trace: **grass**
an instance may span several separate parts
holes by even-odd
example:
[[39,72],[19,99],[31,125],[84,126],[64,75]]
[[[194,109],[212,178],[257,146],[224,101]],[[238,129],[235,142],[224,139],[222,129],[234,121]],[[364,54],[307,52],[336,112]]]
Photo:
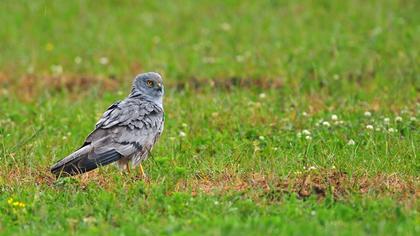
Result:
[[[113,235],[145,234],[206,235],[396,235],[417,235],[420,231],[419,203],[419,88],[419,4],[415,1],[258,1],[233,1],[178,1],[133,3],[129,1],[73,1],[60,2],[34,1],[21,6],[11,1],[1,1],[0,28],[0,170],[0,235],[108,234]],[[79,177],[56,180],[47,171],[53,163],[79,147],[103,111],[112,103],[128,94],[133,75],[144,71],[158,71],[165,76],[165,102],[166,121],[164,133],[144,167],[151,181],[142,181],[136,173],[124,174],[110,166]]]

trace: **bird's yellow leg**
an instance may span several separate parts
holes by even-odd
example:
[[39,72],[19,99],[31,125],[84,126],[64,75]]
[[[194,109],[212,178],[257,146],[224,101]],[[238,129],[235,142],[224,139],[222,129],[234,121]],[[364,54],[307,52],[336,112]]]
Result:
[[126,169],[128,173],[130,173],[130,169],[128,161],[126,164]]
[[144,171],[141,162],[139,165],[139,171],[142,177],[145,178],[146,176],[145,172]]

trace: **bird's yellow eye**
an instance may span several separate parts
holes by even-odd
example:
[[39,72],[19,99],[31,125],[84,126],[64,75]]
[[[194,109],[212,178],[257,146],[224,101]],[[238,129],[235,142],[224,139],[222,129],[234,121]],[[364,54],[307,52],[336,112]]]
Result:
[[153,85],[153,81],[149,80],[147,80],[146,83],[148,87],[152,87]]

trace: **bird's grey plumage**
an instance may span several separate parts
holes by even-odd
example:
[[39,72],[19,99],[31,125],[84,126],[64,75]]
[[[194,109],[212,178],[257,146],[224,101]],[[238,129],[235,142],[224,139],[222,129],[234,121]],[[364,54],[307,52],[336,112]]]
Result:
[[150,71],[149,73],[141,74],[134,79],[132,90],[128,97],[121,101],[115,103],[107,109],[97,123],[95,129],[86,139],[82,147],[62,160],[58,162],[51,168],[51,172],[58,176],[63,175],[73,175],[86,172],[116,161],[119,167],[123,168],[131,161],[132,166],[136,166],[146,159],[150,151],[163,131],[164,123],[164,114],[162,100],[164,91],[162,77],[158,74]]

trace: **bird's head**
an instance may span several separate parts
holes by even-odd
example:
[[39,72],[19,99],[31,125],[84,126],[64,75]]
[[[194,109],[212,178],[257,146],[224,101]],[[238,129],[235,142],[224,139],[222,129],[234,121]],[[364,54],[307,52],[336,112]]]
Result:
[[164,93],[164,89],[163,82],[161,75],[155,72],[149,72],[141,74],[140,74],[136,76],[133,82],[133,87],[130,96],[132,97],[141,95],[142,96],[146,98],[159,104],[162,104],[162,98]]

